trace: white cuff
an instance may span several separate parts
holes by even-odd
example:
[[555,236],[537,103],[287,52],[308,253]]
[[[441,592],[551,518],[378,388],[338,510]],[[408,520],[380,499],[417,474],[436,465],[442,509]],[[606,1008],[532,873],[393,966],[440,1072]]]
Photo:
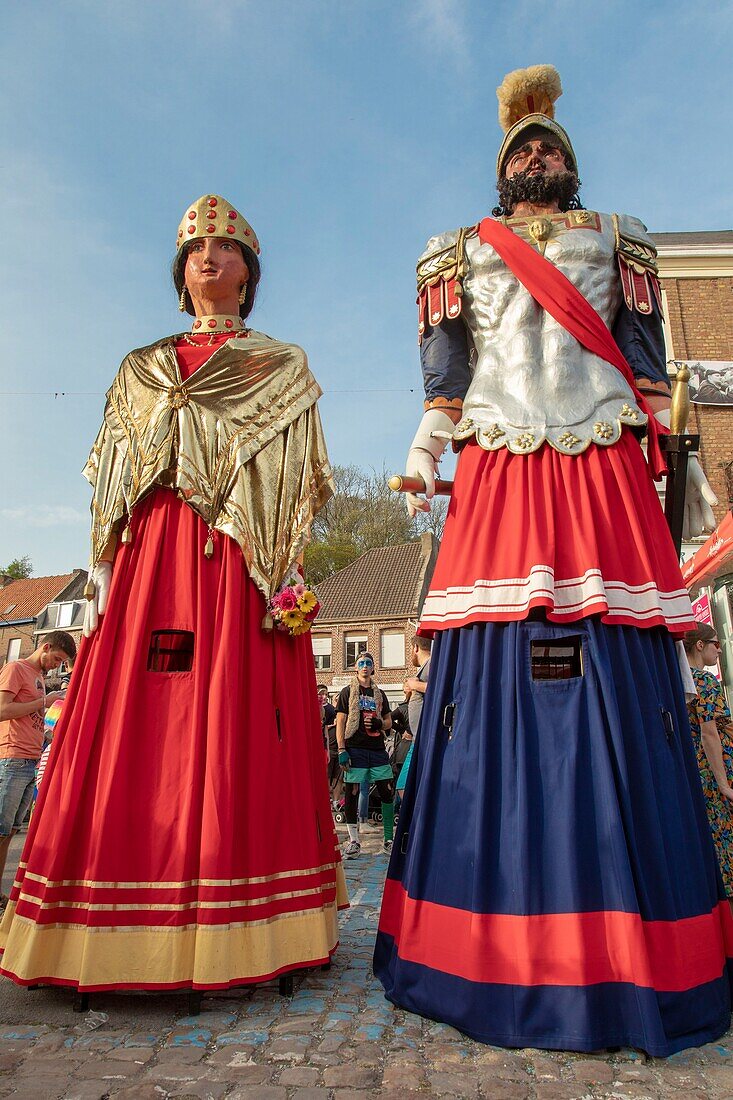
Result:
[[409,450],[421,449],[429,452],[437,462],[440,459],[455,430],[455,425],[447,414],[438,409],[429,409],[424,414]]

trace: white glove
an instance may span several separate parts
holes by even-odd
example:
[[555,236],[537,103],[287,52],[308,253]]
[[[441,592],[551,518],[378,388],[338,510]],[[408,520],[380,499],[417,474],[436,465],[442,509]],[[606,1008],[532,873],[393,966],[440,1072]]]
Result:
[[[707,479],[696,455],[691,454],[688,459],[685,493],[685,511],[682,536],[685,541],[700,535],[706,530],[712,531],[716,525],[715,517],[711,506],[719,502]],[[670,409],[662,409],[655,414],[658,421],[669,429],[670,422]]]
[[99,617],[106,609],[112,574],[112,563],[107,561],[100,561],[89,574],[88,579],[94,586],[95,590],[94,596],[88,601],[85,610],[83,626],[83,635],[87,638],[91,636],[98,627]]
[[685,514],[683,524],[683,539],[688,540],[702,534],[704,530],[711,531],[716,527],[715,517],[711,506],[718,503],[718,499],[711,487],[704,473],[696,455],[690,455],[688,461],[685,502]]
[[405,474],[409,477],[421,477],[426,487],[425,498],[409,493],[405,494],[408,514],[413,517],[418,511],[428,511],[430,507],[429,502],[435,494],[435,475],[438,469],[438,463],[455,429],[454,423],[447,414],[438,409],[429,409],[424,414],[417,432],[413,440],[407,457]]

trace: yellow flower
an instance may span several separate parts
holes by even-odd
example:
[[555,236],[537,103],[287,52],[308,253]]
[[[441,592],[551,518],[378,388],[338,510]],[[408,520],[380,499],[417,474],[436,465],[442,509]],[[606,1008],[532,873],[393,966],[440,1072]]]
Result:
[[304,621],[302,613],[296,609],[283,612],[280,618],[282,624],[291,630],[303,624]]
[[300,625],[291,627],[291,631],[292,635],[297,636],[305,633],[310,630],[310,625],[307,621],[303,621]]
[[317,599],[315,595],[312,591],[306,591],[303,595],[298,598],[298,607],[306,614],[314,608],[317,602]]

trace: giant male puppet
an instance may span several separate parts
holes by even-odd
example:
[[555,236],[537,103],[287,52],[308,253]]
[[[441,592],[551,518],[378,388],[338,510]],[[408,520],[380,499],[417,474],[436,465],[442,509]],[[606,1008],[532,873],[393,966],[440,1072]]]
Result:
[[[437,462],[449,438],[460,454],[441,551],[423,611],[422,630],[436,633],[430,683],[385,890],[374,964],[390,1000],[493,1044],[590,1050],[626,1044],[659,1056],[718,1037],[729,1026],[731,922],[706,824],[675,642],[693,623],[690,604],[654,485],[665,469],[660,437],[669,401],[654,244],[637,218],[583,209],[578,198],[578,165],[568,134],[553,118],[561,83],[552,66],[510,73],[499,90],[500,120],[506,132],[497,163],[499,206],[478,225],[433,237],[417,266],[426,411],[408,458],[407,474],[422,477],[431,496]],[[696,461],[688,484],[689,524],[710,523],[712,495]]]

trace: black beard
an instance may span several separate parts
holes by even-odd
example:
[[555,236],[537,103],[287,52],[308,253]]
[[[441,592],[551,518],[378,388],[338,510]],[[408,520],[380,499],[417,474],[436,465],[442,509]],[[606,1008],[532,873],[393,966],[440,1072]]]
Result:
[[580,207],[577,195],[580,184],[577,174],[570,171],[552,175],[529,175],[527,171],[522,171],[509,178],[503,177],[497,181],[497,189],[501,208],[510,215],[519,203],[526,202],[538,205],[549,205],[557,201],[560,211]]

